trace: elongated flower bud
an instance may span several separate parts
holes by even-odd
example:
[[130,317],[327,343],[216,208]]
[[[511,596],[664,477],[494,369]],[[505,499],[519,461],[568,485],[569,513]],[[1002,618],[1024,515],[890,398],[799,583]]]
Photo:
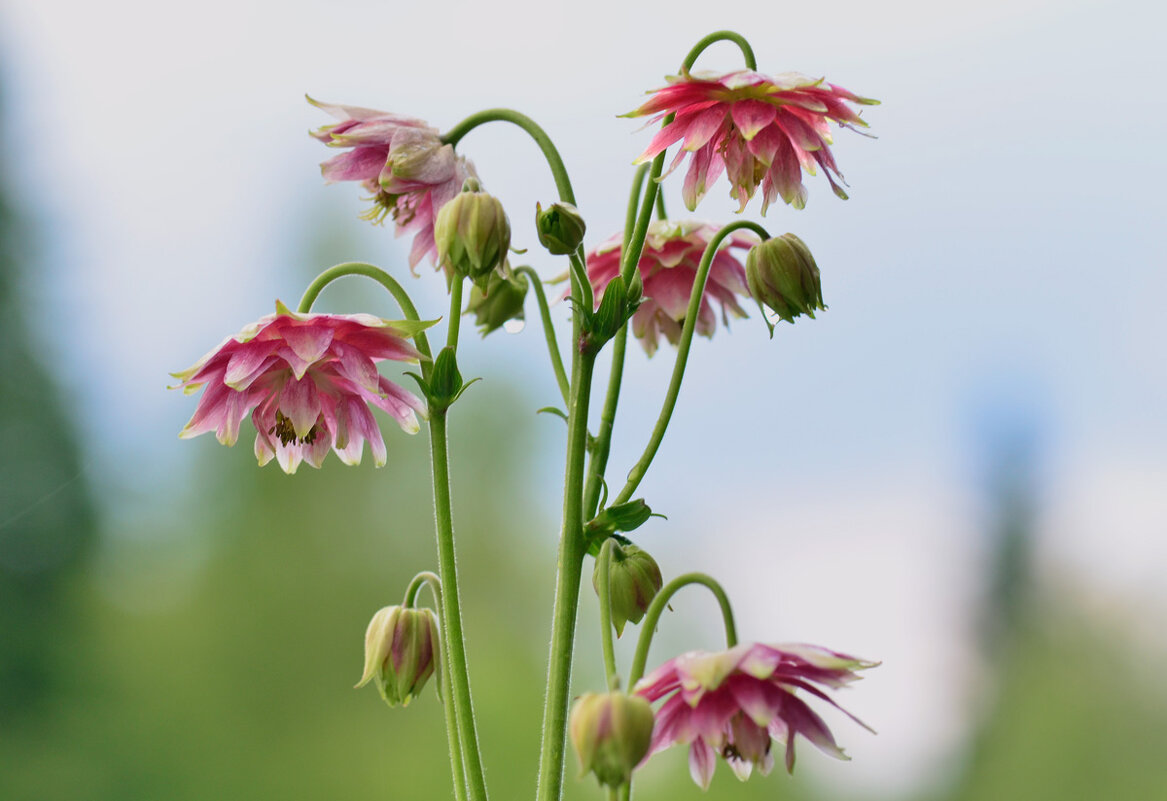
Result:
[[782,319],[792,323],[795,317],[804,314],[813,319],[815,310],[824,310],[819,270],[809,249],[795,234],[789,233],[773,238],[754,247],[746,257],[746,276],[750,293],[759,304],[769,307]]
[[379,610],[372,619],[366,632],[364,673],[356,687],[361,687],[374,680],[382,697],[389,706],[406,705],[419,693],[438,665],[440,642],[435,618],[431,610],[391,606]]
[[[621,636],[626,622],[639,623],[663,583],[660,568],[651,556],[637,546],[613,544],[610,563],[609,587],[611,598],[612,623],[616,630],[617,636]],[[598,594],[601,561],[597,559],[593,574],[593,586]]]
[[654,724],[654,716],[650,704],[643,698],[616,691],[602,694],[587,693],[578,698],[570,714],[569,733],[581,766],[581,776],[592,771],[601,784],[616,788],[629,782],[633,770],[646,755],[650,746]]
[[510,230],[509,223],[501,202],[493,196],[479,190],[477,181],[468,178],[461,192],[441,208],[435,220],[435,239],[439,260],[442,266],[474,281],[479,286],[485,289],[490,274],[503,263],[510,245]]

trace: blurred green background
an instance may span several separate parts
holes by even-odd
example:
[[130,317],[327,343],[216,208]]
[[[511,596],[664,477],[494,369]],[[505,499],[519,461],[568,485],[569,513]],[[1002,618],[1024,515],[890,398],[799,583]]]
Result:
[[[683,752],[659,755],[638,776],[638,798],[896,799],[931,801],[1167,799],[1167,697],[1163,685],[1167,487],[1162,256],[1158,240],[1167,117],[1146,100],[1146,84],[1162,71],[1162,12],[1136,2],[987,2],[965,8],[848,2],[835,11],[743,1],[715,20],[694,3],[597,3],[592,17],[545,5],[450,3],[437,30],[430,10],[385,3],[210,2],[198,10],[122,0],[100,6],[51,0],[2,8],[0,127],[0,729],[0,800],[443,798],[450,798],[441,711],[431,687],[407,709],[388,710],[370,687],[356,692],[365,623],[380,606],[397,603],[410,576],[435,566],[425,441],[386,425],[387,468],[256,469],[246,435],[238,448],[174,438],[195,402],[161,387],[214,341],[297,294],[322,266],[359,257],[398,266],[408,245],[355,219],[361,205],[352,187],[319,188],[314,164],[328,155],[302,129],[324,122],[299,94],[423,115],[442,127],[485,105],[513,105],[541,119],[562,147],[596,243],[620,225],[629,163],[648,138],[612,115],[634,107],[702,33],[726,25],[750,32],[765,71],[830,69],[844,86],[888,101],[868,114],[880,142],[838,137],[853,199],[839,204],[817,179],[806,212],[774,209],[765,224],[804,236],[822,265],[830,312],[768,340],[756,319],[698,343],[672,430],[643,491],[670,520],[651,520],[639,540],[671,575],[701,567],[726,581],[745,639],[807,640],[885,662],[838,700],[881,732],[873,738],[839,715],[824,714],[855,761],[840,765],[803,745],[796,772],[739,782],[721,765],[707,795],[690,782]],[[472,679],[489,782],[495,800],[533,795],[555,556],[562,423],[534,410],[555,400],[538,331],[466,343],[465,374],[481,375],[452,418],[455,513]],[[528,213],[551,185],[529,144],[492,129],[467,142],[485,180],[508,204],[519,245],[533,244]],[[611,474],[636,457],[669,366],[666,351],[651,361],[632,355]],[[718,647],[717,615],[705,598],[685,595],[664,618],[650,666],[684,649]],[[584,586],[574,692],[601,685],[593,593]],[[389,303],[347,282],[324,294],[322,309],[393,314]],[[568,797],[604,797],[568,756]],[[429,274],[415,282],[423,310],[442,306]],[[729,215],[736,205],[714,192],[701,212]],[[533,30],[520,47],[506,45],[512,18]],[[738,63],[727,49],[712,53],[710,67]],[[357,33],[385,32],[375,47]]]

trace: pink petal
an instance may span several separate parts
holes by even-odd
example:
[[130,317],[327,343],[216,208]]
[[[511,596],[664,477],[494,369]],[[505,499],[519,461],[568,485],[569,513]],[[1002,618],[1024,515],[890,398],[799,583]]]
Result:
[[360,147],[327,160],[321,164],[322,176],[328,184],[342,181],[361,181],[375,179],[384,167],[387,156],[387,148],[369,147]]
[[315,382],[309,378],[287,381],[281,392],[279,402],[279,409],[292,424],[297,437],[304,438],[308,435],[320,415],[321,405]]
[[730,108],[731,114],[734,122],[741,132],[742,137],[747,141],[753,139],[760,131],[768,126],[774,121],[777,111],[776,107],[770,103],[758,100],[744,100],[733,103]]
[[705,790],[709,789],[715,766],[715,754],[712,748],[701,739],[697,739],[690,745],[689,763],[691,776],[696,784]]

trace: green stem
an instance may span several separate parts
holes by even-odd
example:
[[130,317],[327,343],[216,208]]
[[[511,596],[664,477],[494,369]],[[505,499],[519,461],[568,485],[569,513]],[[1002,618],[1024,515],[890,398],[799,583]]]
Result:
[[722,30],[710,34],[701,39],[690,51],[682,64],[682,72],[688,72],[701,54],[706,49],[711,45],[719,41],[730,41],[737,45],[742,52],[747,69],[756,71],[757,67],[755,56],[751,47],[744,36],[732,31]]
[[[543,722],[537,801],[557,801],[561,798],[573,646],[583,562],[587,550],[583,529],[582,499],[587,443],[587,423],[591,384],[595,355],[573,347],[573,363],[569,414],[562,530],[559,549],[557,581]],[[580,314],[573,316],[573,342],[578,342],[580,335]]]
[[727,648],[733,648],[737,643],[737,634],[731,605],[724,590],[716,580],[706,574],[695,572],[679,576],[671,581],[658,592],[649,607],[641,624],[641,632],[635,653],[629,678],[629,689],[635,688],[636,683],[643,677],[650,645],[661,615],[671,599],[681,588],[693,584],[699,584],[709,589],[718,601],[723,619]]
[[446,417],[446,410],[433,410],[430,415],[431,453],[440,576],[443,588],[442,611],[446,658],[450,666],[450,686],[448,691],[455,710],[468,782],[470,801],[486,801],[487,795],[470,691],[457,576],[450,491]]
[[611,565],[611,553],[615,541],[609,537],[603,544],[597,559],[597,588],[599,599],[602,654],[609,692],[619,688],[619,680],[614,651],[613,628],[612,624],[610,575]]
[[558,345],[547,299],[544,287],[539,276],[535,270],[528,266],[521,266],[514,269],[514,273],[522,273],[528,277],[534,292],[539,308],[545,339],[555,375],[564,403],[567,404],[569,397],[569,384]]
[[478,112],[464,119],[442,136],[443,141],[456,147],[462,138],[475,128],[488,122],[499,121],[509,122],[521,128],[528,133],[540,148],[551,169],[561,201],[575,205],[574,195],[569,177],[561,157],[550,138],[542,128],[530,118],[514,110],[502,108],[494,108]]
[[663,196],[663,192],[658,190],[656,194],[656,213],[658,220],[667,220],[668,216]]
[[709,271],[714,257],[722,241],[731,233],[740,229],[749,229],[760,235],[765,240],[770,236],[760,225],[751,221],[741,220],[725,225],[712,238],[704,250],[693,284],[690,300],[677,350],[676,360],[670,382],[660,414],[645,450],[630,472],[625,486],[613,501],[612,506],[629,500],[646,473],[662,441],[673,412],[680,389]]
[[[453,700],[451,696],[451,673],[449,661],[443,643],[443,652],[439,654],[439,663],[441,686],[445,695],[442,700],[449,749],[455,801],[466,801],[466,785],[462,749],[460,744],[456,713]],[[441,612],[442,598],[440,577],[431,572],[426,571],[416,575],[407,588],[403,605],[408,608],[413,606],[422,587],[429,585],[439,611],[441,630],[445,632],[446,624]]]
[[[417,310],[405,289],[383,269],[367,263],[359,262],[341,263],[328,269],[318,275],[304,292],[298,308],[300,313],[308,313],[323,289],[330,283],[339,278],[351,275],[359,275],[371,278],[379,283],[390,292],[400,307],[406,319],[415,322],[420,320]],[[418,350],[428,359],[432,356],[426,333],[420,332],[413,337]],[[428,369],[426,361],[422,363],[423,375]]]
[[[628,235],[626,227],[625,238],[626,245],[623,252],[623,261],[620,272],[627,286],[631,280],[634,272],[637,268],[643,249],[654,206],[656,195],[660,192],[659,179],[663,170],[665,152],[663,151],[653,159],[649,170],[647,185],[631,236]],[[666,125],[671,121],[671,115],[662,122]]]
[[[610,446],[621,386],[626,351],[628,328],[626,323],[615,336],[608,386],[594,449],[589,464],[588,477],[584,503],[585,516],[591,518],[596,514],[602,485],[610,452]],[[634,177],[627,206],[623,238],[622,252],[627,252],[632,234],[637,222],[638,205],[649,168],[648,164],[639,166]]]
[[454,275],[451,286],[450,318],[447,335],[447,346],[456,349],[458,341],[460,327],[463,286],[465,281],[461,275]]
[[435,573],[424,571],[415,576],[407,587],[402,607],[411,608],[415,606],[418,594],[423,587],[429,585],[439,609],[441,608],[441,588],[440,579]]

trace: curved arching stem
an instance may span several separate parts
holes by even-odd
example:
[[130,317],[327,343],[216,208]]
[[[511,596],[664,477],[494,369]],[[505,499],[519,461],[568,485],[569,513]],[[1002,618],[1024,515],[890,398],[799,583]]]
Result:
[[716,580],[704,573],[695,572],[682,575],[672,580],[657,593],[649,607],[641,624],[641,632],[635,653],[629,678],[629,689],[634,689],[637,682],[643,677],[649,649],[660,617],[672,597],[683,587],[693,584],[703,585],[712,592],[719,604],[723,620],[727,648],[733,648],[737,643],[737,633],[731,605],[724,590]]
[[[377,282],[391,294],[400,307],[406,320],[416,322],[420,320],[417,310],[410,297],[401,284],[384,270],[374,265],[362,262],[349,262],[336,265],[321,272],[310,284],[303,294],[298,307],[299,313],[308,313],[324,288],[336,279],[352,275],[365,276]],[[428,359],[432,356],[427,336],[424,332],[420,332],[413,337],[418,350]],[[427,364],[423,362],[423,373],[428,369]]]
[[722,241],[731,233],[740,229],[751,229],[765,240],[770,238],[765,229],[753,221],[740,220],[722,227],[706,246],[697,270],[685,319],[677,350],[676,360],[668,389],[657,421],[645,450],[630,472],[625,486],[611,504],[621,504],[629,500],[643,478],[658,450],[674,409],[684,374],[706,283],[713,259]]
[[494,108],[481,111],[471,115],[457,124],[442,136],[442,141],[456,147],[460,140],[476,127],[494,121],[503,121],[512,123],[527,132],[540,148],[551,169],[561,201],[575,205],[575,198],[568,174],[558,151],[544,129],[527,116],[511,109],[501,108]]
[[741,51],[748,70],[756,70],[757,66],[755,57],[752,48],[743,35],[727,30],[722,30],[710,34],[701,39],[689,52],[682,64],[682,72],[688,72],[701,54],[706,49],[711,45],[719,41],[730,41],[737,45]]

